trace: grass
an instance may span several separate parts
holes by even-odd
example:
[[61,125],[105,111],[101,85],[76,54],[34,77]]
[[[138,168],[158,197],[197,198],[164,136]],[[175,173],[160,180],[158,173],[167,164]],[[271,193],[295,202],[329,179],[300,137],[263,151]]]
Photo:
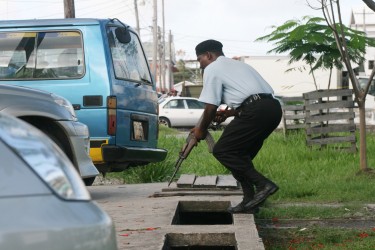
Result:
[[[323,203],[367,201],[369,203],[375,203],[375,187],[374,183],[375,175],[366,173],[359,173],[359,154],[338,151],[331,147],[321,150],[312,150],[305,145],[305,136],[303,132],[291,133],[285,138],[282,132],[274,132],[265,142],[262,149],[254,160],[254,164],[258,170],[278,184],[281,190],[271,197],[273,202],[319,202]],[[122,178],[125,183],[139,183],[162,182],[168,181],[174,171],[174,167],[180,150],[185,141],[187,133],[183,133],[173,129],[161,127],[159,137],[159,148],[164,148],[168,150],[167,158],[163,162],[153,163],[143,166],[129,169],[120,173],[110,173],[110,177]],[[199,176],[222,174],[229,174],[229,171],[225,168],[208,152],[206,142],[201,142],[190,154],[188,158],[183,162],[177,175],[186,174],[195,174]],[[369,132],[367,142],[368,152],[368,166],[375,166],[375,157],[371,157],[375,149],[374,134]],[[219,138],[221,131],[213,131],[212,134],[215,139]]]
[[286,230],[277,230],[277,234],[272,233],[273,229],[263,231],[263,233],[277,235],[277,237],[268,238],[264,243],[266,249],[271,249],[275,250],[278,249],[282,250],[286,249],[290,250],[305,249],[324,249],[326,250],[335,249],[360,250],[375,249],[375,229],[359,230],[354,230],[330,229],[315,227],[313,227],[307,230],[298,229]]
[[[163,148],[168,150],[168,154],[166,158],[163,162],[153,163],[144,166],[132,168],[120,173],[109,173],[108,177],[120,178],[124,180],[124,182],[129,184],[134,183],[166,182],[170,179],[174,171],[174,167],[181,149],[185,142],[188,132],[182,132],[162,126],[161,125],[159,133],[159,140],[158,147]],[[194,173],[201,176],[219,174],[229,174],[229,171],[227,170],[208,152],[206,142],[198,143],[198,146],[194,148],[188,158],[184,160],[177,175],[177,179],[182,174],[192,174]],[[218,139],[221,133],[219,130],[211,133],[215,139]]]
[[[349,153],[337,150],[331,146],[321,150],[308,148],[305,143],[305,135],[303,131],[288,134],[286,138],[282,132],[276,131],[266,140],[262,149],[254,160],[254,164],[259,171],[279,185],[280,190],[268,199],[256,218],[257,223],[276,220],[280,222],[298,220],[321,220],[340,219],[344,221],[360,219],[375,220],[374,209],[367,207],[367,204],[375,204],[375,175],[370,173],[361,173],[359,166],[359,153]],[[301,227],[287,229],[260,229],[266,249],[375,249],[375,227],[367,229],[347,229],[329,228],[309,225],[304,231]],[[161,127],[160,130],[158,147],[167,149],[169,153],[165,161],[140,167],[132,168],[121,173],[110,173],[110,177],[121,178],[127,183],[167,182],[171,176],[180,150],[185,141],[187,134],[173,129]],[[206,142],[201,142],[190,154],[188,159],[184,161],[177,175],[186,174],[206,175],[231,174],[208,152]],[[375,158],[372,153],[375,149],[375,133],[368,133],[367,140],[368,164],[370,168],[375,166]],[[212,132],[214,138],[218,139],[221,134],[220,130]]]

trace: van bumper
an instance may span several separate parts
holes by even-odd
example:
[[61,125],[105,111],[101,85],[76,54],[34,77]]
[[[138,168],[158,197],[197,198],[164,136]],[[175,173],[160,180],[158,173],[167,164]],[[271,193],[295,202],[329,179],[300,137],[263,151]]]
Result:
[[114,162],[118,163],[137,162],[142,162],[146,163],[157,162],[163,161],[166,157],[167,151],[163,149],[148,148],[128,147],[122,147],[110,145],[102,145],[102,155],[104,162]]

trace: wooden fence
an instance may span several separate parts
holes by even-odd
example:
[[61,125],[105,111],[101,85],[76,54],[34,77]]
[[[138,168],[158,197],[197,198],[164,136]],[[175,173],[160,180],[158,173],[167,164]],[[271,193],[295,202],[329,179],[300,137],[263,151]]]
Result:
[[282,120],[283,124],[283,129],[284,135],[286,135],[288,131],[293,130],[300,129],[304,129],[305,127],[305,120],[304,101],[303,96],[296,96],[294,97],[282,97],[282,101],[283,103],[282,108],[283,116]]
[[354,120],[355,114],[353,110],[354,106],[353,95],[352,90],[348,89],[344,89],[340,90],[320,90],[302,94],[303,95],[305,106],[306,141],[308,146],[316,145],[323,148],[329,144],[338,144],[337,148],[347,150],[353,152],[357,150],[356,146],[355,125]]

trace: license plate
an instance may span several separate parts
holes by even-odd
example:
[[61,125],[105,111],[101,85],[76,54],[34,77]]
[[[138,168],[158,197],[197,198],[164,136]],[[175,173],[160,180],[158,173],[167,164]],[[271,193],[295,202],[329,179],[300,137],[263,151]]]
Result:
[[142,122],[137,121],[133,121],[133,139],[136,140],[144,141],[145,139],[144,131],[143,127]]

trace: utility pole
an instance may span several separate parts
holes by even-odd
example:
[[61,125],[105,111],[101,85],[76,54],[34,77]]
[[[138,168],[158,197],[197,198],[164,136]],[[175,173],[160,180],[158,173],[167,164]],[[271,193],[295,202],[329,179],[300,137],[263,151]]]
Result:
[[74,0],[64,0],[64,14],[65,18],[75,18],[75,13]]
[[157,0],[153,0],[153,73],[155,81],[157,80],[157,58],[158,42],[158,37],[157,32],[158,34],[157,19]]
[[162,20],[163,24],[162,29],[162,50],[161,65],[161,69],[160,73],[162,74],[162,85],[164,89],[167,88],[169,88],[170,87],[166,85],[166,74],[165,65],[166,67],[165,57],[166,53],[165,52],[165,23],[164,6],[164,0],[162,0]]
[[172,34],[170,29],[169,34],[169,61],[168,66],[169,82],[169,88],[170,90],[174,89],[174,82],[172,69],[173,65],[172,64],[173,60],[172,49]]
[[140,30],[139,21],[138,6],[137,1],[139,0],[134,0],[134,6],[136,21],[136,30],[140,38]]
[[163,74],[163,56],[164,58],[163,49],[163,45],[161,39],[162,39],[161,34],[161,29],[159,25],[158,27],[158,48],[159,66],[159,72],[158,79],[159,77],[159,82],[162,92],[166,91],[165,90],[165,87],[162,76]]

